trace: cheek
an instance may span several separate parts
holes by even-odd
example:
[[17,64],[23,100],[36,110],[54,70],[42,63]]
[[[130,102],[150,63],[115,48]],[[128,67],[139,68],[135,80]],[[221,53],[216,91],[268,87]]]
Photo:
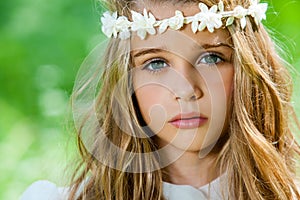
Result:
[[224,124],[224,128],[226,129],[228,123],[228,119],[230,115],[231,110],[230,107],[232,99],[233,87],[234,68],[232,67],[225,69],[220,71],[222,75],[222,82],[220,82],[216,93],[215,100],[213,100],[213,106],[219,110],[219,112],[215,115],[222,116],[223,119],[219,119],[222,120]]
[[148,85],[142,87],[135,90],[135,94],[137,99],[138,105],[144,120],[147,124],[148,126],[152,128],[153,131],[157,131],[161,129],[163,126],[163,122],[166,120],[167,116],[166,105],[168,94],[166,90],[166,89],[156,85]]
[[234,69],[232,66],[232,68],[224,72],[222,77],[223,81],[223,83],[225,91],[227,101],[228,101],[232,98],[231,97],[233,90],[233,79],[234,73]]
[[228,65],[218,69],[218,73],[212,74],[212,73],[206,76],[205,80],[207,84],[207,93],[210,98],[210,105],[211,109],[210,116],[210,122],[206,139],[207,143],[215,142],[220,136],[227,128],[229,112],[230,112],[231,99],[233,88],[233,83],[234,69],[232,65]]
[[233,89],[233,83],[234,69],[232,65],[224,65],[226,66],[221,67],[217,70],[213,72],[209,72],[205,74],[203,74],[203,76],[207,85],[208,94],[212,100],[213,105],[217,103],[222,105],[222,102],[227,102],[230,100]]
[[[215,92],[214,93],[213,104],[216,108],[217,106],[219,111],[220,109],[220,112],[224,112],[224,118],[228,117],[227,116],[227,114],[231,99],[233,88],[233,82],[234,70],[233,66],[228,66],[228,67],[220,69],[221,79],[219,83],[215,85],[215,87],[213,91],[217,91]],[[220,108],[221,106],[225,108],[224,109]]]

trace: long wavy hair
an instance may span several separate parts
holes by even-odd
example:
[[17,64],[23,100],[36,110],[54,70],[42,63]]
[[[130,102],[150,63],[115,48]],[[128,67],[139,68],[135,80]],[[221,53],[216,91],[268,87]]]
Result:
[[[255,24],[252,18],[247,17],[247,25],[245,29],[241,30],[237,19],[233,25],[227,28],[231,36],[234,47],[234,74],[233,105],[229,123],[228,138],[218,155],[217,164],[221,171],[226,171],[228,182],[229,199],[247,200],[274,199],[288,200],[300,198],[295,179],[296,175],[296,159],[300,155],[299,146],[294,137],[292,131],[299,131],[299,124],[293,129],[294,125],[298,123],[291,101],[292,82],[287,68],[288,64],[277,54],[278,49],[263,26]],[[100,79],[99,92],[96,98],[97,123],[91,125],[93,131],[89,135],[95,140],[90,150],[83,143],[81,136],[85,123],[84,121],[78,130],[78,146],[82,159],[73,175],[69,200],[79,199],[98,200],[164,199],[162,188],[163,174],[159,167],[159,158],[147,153],[157,151],[156,146],[150,137],[140,137],[148,135],[141,125],[141,117],[137,105],[132,86],[130,73],[131,67],[130,46],[129,42],[116,39],[111,39],[105,52],[103,65],[104,71]],[[108,0],[104,2],[109,10],[116,11],[121,15],[129,16],[130,11],[139,0]],[[250,5],[250,0],[223,0],[226,9],[231,10],[238,5],[246,7]],[[211,6],[218,3],[218,0],[200,0],[207,5]],[[196,0],[173,0],[172,3],[179,3],[200,2]],[[114,145],[125,151],[115,153]],[[84,85],[79,91],[85,90]],[[103,136],[109,139],[104,141]],[[127,152],[137,153],[132,155]],[[90,115],[87,109],[87,117]],[[124,128],[120,128],[120,122]],[[135,168],[134,172],[130,169]]]

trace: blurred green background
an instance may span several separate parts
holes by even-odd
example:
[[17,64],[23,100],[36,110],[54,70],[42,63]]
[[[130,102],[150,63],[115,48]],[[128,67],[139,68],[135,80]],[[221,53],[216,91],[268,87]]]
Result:
[[[73,133],[66,126],[70,123],[69,106],[69,99],[77,70],[85,57],[102,38],[99,23],[100,8],[99,4],[92,0],[54,0],[50,1],[42,0],[17,0],[11,1],[5,0],[0,2],[0,128],[0,199],[10,200],[17,199],[29,184],[39,179],[47,179],[61,185],[68,181],[68,173],[64,172],[66,168],[72,168],[70,163],[73,159],[76,151],[74,146]],[[289,62],[293,64],[298,71],[300,71],[300,0],[290,1],[274,0],[269,2],[268,20],[263,23],[268,26],[283,48]],[[296,72],[292,72],[296,86],[294,97],[295,105],[300,99],[299,87],[300,79]],[[298,115],[300,106],[296,105]]]

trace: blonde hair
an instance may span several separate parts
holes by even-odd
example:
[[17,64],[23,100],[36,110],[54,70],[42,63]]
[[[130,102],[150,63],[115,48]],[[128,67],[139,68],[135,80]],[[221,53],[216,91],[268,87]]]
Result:
[[[294,111],[291,102],[292,82],[285,63],[279,56],[274,45],[264,27],[257,25],[248,17],[246,29],[242,31],[235,25],[228,27],[234,46],[234,59],[235,71],[234,78],[233,105],[229,127],[228,138],[219,154],[217,163],[221,171],[226,171],[229,188],[229,199],[280,199],[285,200],[300,199],[300,195],[295,182],[295,157],[300,155],[299,146],[292,133],[292,118]],[[78,146],[83,160],[74,174],[69,199],[103,199],[107,200],[116,199],[164,199],[162,189],[163,174],[161,170],[148,170],[160,165],[155,156],[128,157],[121,153],[116,153],[108,143],[100,137],[100,130],[113,144],[128,152],[141,153],[148,153],[157,150],[151,139],[137,136],[148,134],[140,126],[141,120],[132,90],[132,86],[129,72],[131,64],[130,51],[128,42],[112,39],[108,46],[103,64],[105,68],[101,80],[101,88],[96,100],[97,104],[98,121],[91,136],[96,138],[92,151],[87,150],[80,137],[83,129],[78,129]],[[125,0],[108,0],[106,5],[110,10],[117,11],[122,15],[129,15],[129,9],[134,5],[135,1]],[[249,0],[224,0],[225,8],[233,9],[238,4],[246,7],[250,4]],[[210,6],[219,2],[214,0],[201,1]],[[134,173],[127,169],[131,167],[140,170]],[[119,127],[119,121],[123,121],[122,127],[126,127],[126,131]],[[113,161],[116,168],[107,165]],[[95,155],[100,155],[103,160],[99,161]],[[83,189],[79,186],[85,181]],[[116,120],[116,115],[123,118]],[[195,0],[183,2],[199,2]],[[114,101],[116,94],[118,101]],[[130,135],[126,132],[130,130]]]

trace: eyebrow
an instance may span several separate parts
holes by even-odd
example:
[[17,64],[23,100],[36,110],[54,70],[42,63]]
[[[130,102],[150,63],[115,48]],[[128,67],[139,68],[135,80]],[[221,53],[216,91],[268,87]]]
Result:
[[[135,58],[148,54],[153,54],[163,52],[167,50],[167,49],[164,45],[163,47],[153,48],[146,48],[142,49],[132,56]],[[192,49],[199,49],[200,46],[202,48],[200,49],[205,49],[216,48],[221,46],[228,47],[232,49],[233,49],[233,46],[229,44],[220,42],[219,43],[213,44],[207,44],[199,45],[197,44],[193,45]]]
[[199,49],[197,48],[202,47],[204,49],[214,48],[222,46],[228,47],[232,49],[233,49],[233,46],[229,44],[221,42],[219,42],[215,44],[207,44],[199,45],[195,45],[195,48]]
[[150,49],[146,48],[148,49],[142,49],[142,50],[137,52],[137,53],[132,56],[136,58],[137,57],[138,57],[148,54],[160,53],[161,52],[162,52],[166,50],[162,48],[148,48]]

